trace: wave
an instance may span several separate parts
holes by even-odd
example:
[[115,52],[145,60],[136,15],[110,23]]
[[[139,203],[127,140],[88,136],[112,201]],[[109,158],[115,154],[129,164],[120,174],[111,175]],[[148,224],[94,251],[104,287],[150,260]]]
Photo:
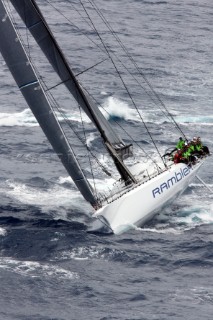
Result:
[[7,233],[6,229],[5,229],[1,227],[0,228],[0,236],[5,236]]
[[15,113],[0,113],[0,126],[10,126],[8,127],[15,126],[26,126],[30,127],[34,126],[38,126],[38,124],[30,109],[26,109],[21,112]]
[[185,288],[177,288],[173,294],[172,292],[171,299],[179,303],[184,303],[189,302],[187,303],[193,302],[194,304],[195,305],[202,304],[206,302],[211,303],[213,302],[213,292],[212,287],[208,286],[203,287],[199,286],[193,286],[195,287]]
[[139,120],[139,116],[136,110],[130,108],[127,103],[124,102],[116,98],[112,97],[108,97],[104,103],[103,105],[103,109],[102,111],[105,116],[108,120],[115,120],[113,121],[120,120],[132,120],[136,121]]
[[[0,126],[8,126],[6,127],[18,126],[33,127],[38,126],[38,123],[30,109],[26,109],[20,112],[12,113],[0,113]],[[56,112],[57,117],[59,121],[70,120],[77,122],[81,122],[81,117],[79,117],[79,113],[77,112],[70,113],[63,110],[62,113]],[[89,118],[84,114],[82,120],[87,123],[91,122]],[[64,117],[61,115],[64,114]]]
[[[127,103],[116,98],[111,96],[107,98],[100,109],[106,118],[110,121],[114,121],[116,122],[122,120],[128,121],[141,122],[141,118],[136,109],[131,109]],[[20,126],[31,127],[38,126],[38,122],[36,120],[30,109],[28,108],[20,112],[12,113],[0,113],[0,126],[6,126],[10,127],[15,126]],[[188,125],[197,123],[201,125],[213,126],[213,116],[180,116],[177,112],[173,112],[176,121],[179,123]],[[62,112],[56,112],[56,115],[60,122],[67,121],[81,122],[82,120],[86,123],[92,123],[84,112],[80,117],[78,111],[69,112],[69,110],[62,110]],[[154,110],[149,109],[142,113],[141,114],[144,122],[149,122],[158,124],[162,124],[168,122],[168,118],[162,115],[160,111]],[[94,133],[88,139],[89,143],[95,139]]]
[[[166,122],[173,123],[171,119],[162,114],[161,110],[155,110],[149,109],[142,112],[141,113],[141,118],[137,111],[138,110],[130,108],[128,104],[116,98],[112,97],[108,97],[105,101],[103,105],[103,109],[102,111],[105,116],[108,120],[117,121],[122,120],[140,122],[142,117],[144,122],[150,122],[158,124],[162,124]],[[190,116],[184,115],[186,116],[181,116],[178,111],[173,110],[171,113],[177,122],[183,124],[193,124],[198,123],[202,125],[206,125],[211,126],[213,125],[213,116]]]
[[[109,120],[131,120],[140,121],[140,118],[136,110],[132,109],[124,102],[116,98],[112,97],[108,97],[105,101],[101,110],[105,116]],[[26,127],[38,126],[38,123],[35,118],[33,114],[29,108],[27,108],[20,112],[13,113],[9,112],[10,113],[0,113],[0,126],[28,126]],[[67,110],[63,110],[60,112],[56,112],[57,117],[60,121],[64,121],[65,119],[70,121],[81,122],[81,118],[86,123],[90,123],[91,121],[84,112],[80,117],[78,111],[70,112]]]
[[[56,184],[46,189],[42,189],[38,187],[14,181],[7,180],[7,188],[2,189],[1,192],[5,194],[11,198],[14,199],[20,203],[31,206],[41,207],[42,212],[50,213],[54,215],[54,218],[60,218],[67,219],[67,209],[80,210],[84,213],[90,212],[91,210],[90,206],[86,202],[78,201],[81,196],[78,190],[71,188],[71,184],[72,180],[67,178],[63,180],[61,177],[61,185]],[[69,189],[63,185],[67,179],[69,182]]]
[[[147,232],[161,234],[168,234],[179,235],[203,225],[209,225],[213,224],[213,204],[207,204],[204,206],[196,206],[190,207],[190,206],[179,208],[173,208],[172,212],[169,208],[157,215],[156,215],[154,219],[150,221],[147,225],[141,227],[137,227],[134,225],[129,225],[130,228],[140,232]],[[184,202],[184,200],[181,201]]]
[[213,116],[176,116],[175,119],[178,123],[187,124],[192,124],[209,125],[209,126],[213,125]]
[[203,225],[209,225],[213,224],[213,205],[210,205],[206,204],[206,206],[195,206],[186,208],[182,208],[182,209],[176,212],[176,214],[172,215],[169,216],[169,223],[168,230],[172,224],[172,227],[173,225],[176,231],[181,233],[187,231],[191,230]]
[[107,247],[87,246],[86,247],[82,247],[74,248],[71,250],[62,252],[60,255],[60,259],[65,260],[73,259],[74,260],[91,260],[95,259],[106,260],[112,260],[121,261],[125,260],[125,262],[128,258],[125,252],[121,250],[113,249]]
[[[107,119],[119,118],[120,119],[130,120],[137,119],[137,115],[135,111],[129,108],[127,104],[113,97],[109,97],[105,102],[103,106],[102,112],[103,112]],[[38,123],[35,118],[33,114],[29,108],[28,108],[20,112],[10,113],[12,112],[6,113],[0,113],[0,126],[24,126],[31,127],[38,126]],[[62,114],[56,111],[57,118],[58,116],[59,121],[64,121],[64,119],[77,122],[81,122],[81,118],[78,111],[72,111],[72,113],[67,110],[62,110]],[[82,118],[84,122],[89,123],[91,122],[85,113],[82,113]]]
[[63,268],[61,268],[57,266],[49,264],[43,264],[38,262],[32,261],[22,261],[16,260],[12,258],[6,257],[0,257],[0,268],[6,270],[10,271],[14,273],[14,272],[20,275],[35,278],[41,278],[45,277],[48,278],[53,277],[57,279],[64,279],[68,280],[73,279],[77,279],[80,277],[79,276],[76,272],[72,272]]

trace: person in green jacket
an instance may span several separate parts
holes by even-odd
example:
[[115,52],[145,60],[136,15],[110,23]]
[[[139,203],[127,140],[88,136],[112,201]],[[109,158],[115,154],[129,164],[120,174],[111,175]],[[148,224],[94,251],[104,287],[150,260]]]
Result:
[[195,148],[196,146],[192,140],[188,145],[188,149],[192,155],[196,150]]
[[184,147],[185,146],[185,142],[182,137],[180,137],[178,142],[176,146],[177,151],[178,149],[182,150]]
[[183,158],[185,159],[185,163],[195,164],[196,160],[196,157],[193,155],[195,147],[194,149],[194,146],[190,143],[189,143],[185,145],[183,152]]
[[201,138],[199,137],[192,139],[195,140],[195,150],[196,150],[198,154],[203,155],[207,154],[209,155],[210,153],[208,147],[203,145],[201,141]]
[[189,162],[190,153],[187,146],[184,146],[183,150],[182,155],[183,158],[185,163],[188,164]]
[[180,137],[178,143],[177,143],[175,148],[169,152],[166,153],[162,156],[164,157],[168,156],[172,157],[173,160],[174,157],[173,153],[176,151],[180,150],[182,151],[185,145],[185,142],[182,137]]
[[195,154],[198,156],[200,156],[204,154],[203,149],[203,148],[200,137],[196,138],[195,136],[193,139],[194,150],[195,148],[194,153]]

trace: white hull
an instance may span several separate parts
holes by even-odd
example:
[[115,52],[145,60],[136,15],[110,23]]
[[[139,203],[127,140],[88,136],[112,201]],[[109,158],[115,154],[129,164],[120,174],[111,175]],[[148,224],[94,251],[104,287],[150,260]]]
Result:
[[178,195],[182,193],[188,186],[197,173],[204,160],[202,160],[190,168],[186,165],[182,163],[174,164],[167,170],[142,184],[137,185],[134,189],[130,189],[127,193],[123,195],[119,198],[105,205],[94,213],[94,217],[100,218],[103,217],[111,229],[115,234],[120,234],[135,226],[141,226],[156,215],[163,208],[176,199]]

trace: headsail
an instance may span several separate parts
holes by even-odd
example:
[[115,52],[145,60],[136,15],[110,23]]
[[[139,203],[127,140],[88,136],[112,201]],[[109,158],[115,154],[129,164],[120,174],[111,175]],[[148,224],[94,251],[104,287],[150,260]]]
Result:
[[10,0],[17,11],[28,28],[43,52],[46,56],[52,66],[77,102],[82,108],[96,126],[100,133],[105,143],[106,147],[112,158],[121,176],[126,182],[131,181],[136,182],[135,178],[124,164],[122,160],[132,154],[131,149],[131,145],[125,145],[123,141],[117,135],[99,109],[76,79],[65,58],[57,42],[51,32],[46,21],[34,0]]
[[92,189],[80,167],[59,123],[56,118],[49,102],[40,84],[33,67],[27,56],[27,55],[21,43],[17,33],[13,25],[2,1],[0,1],[0,50],[4,59],[8,66],[19,88],[35,116],[41,127],[66,169],[85,199],[93,205],[97,203]]

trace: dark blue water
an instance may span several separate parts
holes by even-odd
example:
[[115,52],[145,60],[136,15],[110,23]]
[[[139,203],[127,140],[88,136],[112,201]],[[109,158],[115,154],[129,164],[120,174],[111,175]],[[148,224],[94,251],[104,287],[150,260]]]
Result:
[[[91,234],[87,232],[92,222],[89,216],[91,209],[83,200],[64,170],[27,107],[1,57],[0,59],[0,90],[1,94],[0,125],[1,138],[0,147],[0,277],[1,281],[0,300],[0,320],[68,320],[83,319],[104,320],[117,319],[121,320],[212,319],[213,307],[213,211],[212,194],[196,179],[184,194],[170,207],[145,226],[119,236],[111,235]],[[188,0],[181,1],[99,0],[96,3],[119,36],[181,127],[189,137],[198,136],[213,150],[212,138],[213,122],[212,103],[213,83],[212,79],[213,61],[212,55],[213,49],[212,35],[213,31],[213,5],[211,0],[196,1]],[[102,59],[97,47],[89,54],[92,46],[90,40],[80,34],[78,28],[84,29],[88,36],[93,36],[83,18],[85,14],[78,1],[51,1],[70,21],[66,20],[49,5],[48,1],[38,1],[69,61],[76,73],[84,70]],[[149,152],[153,150],[136,114],[118,80],[112,78],[113,71],[107,63],[82,75],[80,79],[106,109],[112,118],[118,118],[123,127],[127,128],[136,141],[143,141],[143,146],[148,148]],[[148,98],[129,76],[126,80],[143,112],[143,116],[161,150],[174,144],[179,135],[153,105],[148,102]],[[69,119],[73,121],[75,128],[81,130],[78,110],[70,109],[70,98],[62,91],[61,101]],[[121,50],[93,11],[89,9],[99,30],[106,38],[108,45],[113,44],[117,54],[125,59]],[[213,166],[210,157],[200,172],[200,176],[212,190]],[[35,48],[35,56],[39,57],[38,63],[51,85],[57,82],[46,62]],[[111,180],[97,171],[99,188],[104,190]],[[99,150],[100,144],[91,128],[90,141]],[[75,148],[81,157],[82,149],[74,139]],[[85,117],[85,124],[90,129],[90,123]],[[61,87],[57,87],[56,95],[60,95]],[[108,164],[108,158],[104,158],[103,163]],[[90,4],[84,0],[85,5],[89,8]],[[79,9],[80,16],[74,9]]]

